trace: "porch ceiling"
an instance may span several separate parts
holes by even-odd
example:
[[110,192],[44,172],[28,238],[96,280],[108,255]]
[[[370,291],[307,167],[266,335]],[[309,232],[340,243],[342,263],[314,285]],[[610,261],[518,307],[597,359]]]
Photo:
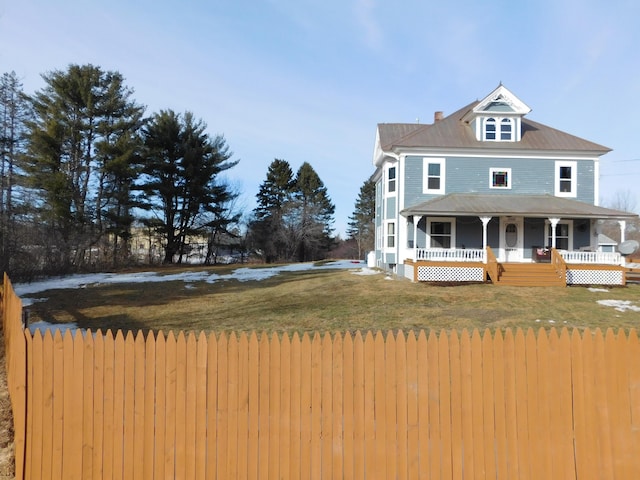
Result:
[[637,218],[637,214],[592,205],[572,199],[562,198],[549,195],[501,195],[462,193],[454,193],[438,197],[405,209],[400,212],[405,217],[415,215],[446,216],[459,216],[463,215],[476,216],[511,216],[577,218],[600,219],[618,219],[622,220]]

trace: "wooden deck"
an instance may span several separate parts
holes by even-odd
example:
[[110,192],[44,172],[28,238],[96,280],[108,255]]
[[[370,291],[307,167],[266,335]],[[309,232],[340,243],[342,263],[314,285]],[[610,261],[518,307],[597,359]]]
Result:
[[[415,261],[408,259],[404,263],[413,267],[413,282],[444,283],[483,282],[501,286],[565,286],[569,284],[594,285],[626,285],[627,281],[640,281],[640,269],[631,269],[623,266],[613,265],[585,264],[525,263],[490,262],[486,264],[481,262]],[[473,277],[463,278],[471,272]],[[441,272],[449,272],[447,275]]]

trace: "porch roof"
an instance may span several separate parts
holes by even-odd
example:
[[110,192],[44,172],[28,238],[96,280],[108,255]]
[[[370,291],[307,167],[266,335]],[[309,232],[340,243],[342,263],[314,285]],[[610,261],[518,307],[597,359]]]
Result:
[[415,215],[446,216],[522,216],[546,218],[550,217],[624,220],[639,217],[634,213],[591,205],[580,201],[548,195],[500,195],[465,193],[453,193],[434,198],[419,204],[406,208],[400,212],[405,217]]

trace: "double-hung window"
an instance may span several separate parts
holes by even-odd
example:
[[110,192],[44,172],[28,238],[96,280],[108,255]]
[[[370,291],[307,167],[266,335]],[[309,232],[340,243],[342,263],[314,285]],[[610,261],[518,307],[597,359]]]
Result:
[[484,136],[485,140],[489,140],[494,141],[496,140],[496,119],[494,118],[488,118],[485,120],[484,127],[484,131],[485,135]]
[[555,196],[576,197],[577,193],[577,162],[573,161],[556,161],[555,166]]
[[388,193],[394,193],[396,190],[396,167],[390,167],[388,170]]
[[388,222],[387,227],[387,247],[390,248],[394,248],[395,246],[395,223],[393,222]]
[[430,248],[443,248],[450,249],[455,243],[455,219],[451,218],[433,218],[428,221],[429,244]]
[[[556,225],[555,244],[556,249],[563,250],[570,250],[573,248],[572,241],[572,235],[573,223],[570,221],[561,221]],[[547,245],[552,247],[552,226],[547,222]]]
[[424,158],[423,163],[423,193],[432,194],[445,194],[445,158]]
[[513,141],[513,120],[509,118],[503,118],[500,123],[500,141]]

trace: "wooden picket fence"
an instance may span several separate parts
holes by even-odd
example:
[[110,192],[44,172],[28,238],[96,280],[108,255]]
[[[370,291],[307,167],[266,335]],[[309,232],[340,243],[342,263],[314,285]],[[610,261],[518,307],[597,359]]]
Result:
[[380,479],[640,479],[640,344],[636,332],[545,330],[490,332],[401,332],[278,336],[263,334],[141,334],[101,332],[32,334],[20,328],[20,313],[15,307],[6,281],[3,294],[5,334],[16,425],[17,478],[23,479],[206,479],[265,478]]

